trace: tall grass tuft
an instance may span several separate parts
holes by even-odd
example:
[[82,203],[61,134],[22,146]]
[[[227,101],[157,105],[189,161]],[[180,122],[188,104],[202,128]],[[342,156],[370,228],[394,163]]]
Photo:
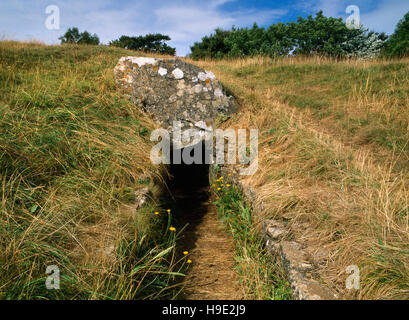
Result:
[[[39,43],[0,42],[0,268],[0,298],[7,299],[152,299],[174,297],[173,280],[179,271],[172,259],[175,246],[175,237],[167,232],[167,220],[152,213],[161,209],[159,202],[155,201],[164,185],[165,167],[152,167],[149,157],[150,148],[149,133],[155,125],[116,89],[112,70],[121,56],[130,55],[130,51],[100,46],[45,46]],[[60,290],[48,290],[45,285],[46,269],[50,265],[59,266],[61,276]],[[138,207],[136,199],[142,189],[148,187],[154,201],[148,207]]]
[[[321,57],[272,59],[257,57],[248,59],[213,61],[198,61],[199,65],[212,71],[241,101],[242,111],[222,125],[231,128],[255,128],[259,130],[259,167],[256,174],[242,179],[242,183],[251,185],[257,192],[256,205],[262,203],[264,210],[253,217],[255,226],[265,219],[284,220],[291,230],[291,237],[302,243],[317,265],[320,280],[345,299],[409,299],[409,253],[407,244],[409,240],[409,94],[408,59],[363,61],[359,60],[340,61]],[[344,282],[348,276],[346,270],[349,265],[356,265],[360,268],[361,290],[348,290]]]

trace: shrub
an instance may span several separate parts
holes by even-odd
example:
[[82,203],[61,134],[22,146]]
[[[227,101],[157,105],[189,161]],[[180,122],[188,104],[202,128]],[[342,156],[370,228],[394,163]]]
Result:
[[351,57],[372,58],[379,54],[384,46],[387,35],[371,32],[361,27],[357,29],[351,29],[339,18],[325,17],[320,10],[315,17],[310,15],[306,18],[298,17],[296,22],[286,23],[276,23],[265,29],[254,24],[252,28],[233,28],[227,31],[216,29],[214,34],[204,37],[201,42],[196,42],[191,48],[191,59],[234,57],[242,57],[259,55],[271,57],[289,55],[312,55],[316,54],[334,57]]
[[123,48],[132,50],[136,50],[145,52],[162,54],[175,55],[176,53],[176,49],[171,47],[165,43],[172,39],[168,36],[157,33],[158,34],[148,34],[144,36],[132,37],[127,36],[123,35],[119,39],[111,41],[109,45]]
[[388,41],[385,50],[386,55],[391,56],[397,56],[401,57],[409,53],[409,11],[399,22],[394,32]]
[[67,44],[65,43],[76,44],[82,44],[99,45],[100,41],[98,36],[96,34],[92,35],[87,31],[85,31],[81,33],[79,32],[78,28],[74,27],[73,28],[69,28],[63,36],[59,37],[61,44]]

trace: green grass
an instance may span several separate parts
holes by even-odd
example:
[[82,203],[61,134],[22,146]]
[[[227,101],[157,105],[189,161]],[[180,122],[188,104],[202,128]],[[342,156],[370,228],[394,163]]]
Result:
[[[272,60],[259,58],[252,63],[237,61],[222,61],[212,64],[213,68],[234,77],[235,81],[225,81],[227,85],[231,87],[236,94],[240,92],[232,86],[240,82],[245,83],[253,92],[246,94],[246,104],[252,95],[260,97],[261,92],[268,93],[268,99],[287,104],[310,116],[317,121],[317,125],[327,127],[330,131],[339,133],[344,143],[352,140],[361,145],[369,145],[386,149],[384,153],[391,152],[409,154],[409,108],[409,61],[404,59],[399,61],[345,62],[338,62],[317,58],[282,59]],[[404,162],[397,165],[398,170],[408,166],[408,157],[402,156]]]
[[266,251],[260,236],[254,226],[252,214],[252,208],[247,204],[238,187],[228,185],[228,181],[219,178],[214,183],[213,191],[217,199],[214,203],[217,207],[219,219],[226,225],[227,232],[232,235],[236,249],[236,270],[239,274],[240,280],[245,289],[246,295],[246,299],[265,300],[288,300],[292,298],[290,286],[285,277],[278,258],[273,256]]
[[[164,168],[152,166],[149,160],[150,143],[149,134],[153,124],[125,98],[115,85],[113,69],[121,56],[141,53],[101,46],[48,46],[10,42],[0,42],[0,298],[7,299],[153,299],[174,297],[176,291],[170,288],[179,271],[174,262],[175,237],[167,231],[168,221],[152,214],[160,209],[158,203],[139,209],[134,204],[136,191],[148,185],[155,197],[161,194]],[[47,290],[45,286],[47,265],[57,265],[61,272],[61,290]]]
[[[252,177],[241,177],[240,181],[254,190],[254,203],[262,204],[263,210],[252,212],[254,221],[260,223],[265,219],[283,220],[291,231],[290,237],[303,245],[316,263],[314,271],[317,279],[339,295],[340,299],[408,299],[408,215],[409,93],[408,60],[339,61],[320,57],[296,57],[276,60],[260,57],[245,59],[198,62],[200,66],[214,72],[220,81],[230,88],[241,103],[242,111],[223,124],[223,128],[258,128],[259,135],[258,171]],[[360,267],[361,289],[356,291],[346,290],[346,268],[353,264]],[[221,194],[221,207],[230,208],[228,219],[245,220],[246,211],[232,204],[237,200],[229,200],[225,204]]]
[[[409,77],[407,76],[409,69],[409,63],[390,63],[383,65],[375,65],[364,68],[360,66],[346,66],[341,64],[301,65],[289,65],[269,68],[263,72],[260,72],[257,79],[261,80],[268,85],[278,86],[280,90],[276,91],[276,98],[282,101],[301,109],[310,109],[317,119],[323,119],[331,117],[338,112],[337,116],[345,117],[349,114],[359,113],[340,124],[350,136],[362,134],[366,140],[391,149],[403,150],[409,150],[406,144],[408,133],[407,103],[409,99]],[[385,101],[384,109],[373,112],[360,112],[362,108],[369,109],[374,101]],[[355,96],[351,96],[351,92],[355,92]],[[385,135],[390,139],[384,139]],[[394,145],[389,141],[395,141]],[[366,102],[361,99],[368,99]]]

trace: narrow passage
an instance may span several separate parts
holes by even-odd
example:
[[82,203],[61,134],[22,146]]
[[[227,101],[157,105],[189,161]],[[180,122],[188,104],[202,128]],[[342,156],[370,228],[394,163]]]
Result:
[[187,165],[182,163],[170,165],[170,172],[173,177],[169,184],[175,203],[173,212],[176,226],[178,230],[187,225],[177,243],[178,252],[189,251],[188,257],[192,262],[189,267],[188,276],[184,279],[185,287],[179,299],[215,300],[228,299],[232,300],[243,299],[243,295],[237,274],[234,270],[235,265],[234,256],[235,250],[233,240],[225,231],[217,216],[216,208],[212,203],[209,192],[209,166],[204,164],[197,164]]

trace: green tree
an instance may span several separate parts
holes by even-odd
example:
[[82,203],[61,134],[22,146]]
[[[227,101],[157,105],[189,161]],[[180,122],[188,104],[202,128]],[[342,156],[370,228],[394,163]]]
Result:
[[266,34],[268,41],[268,48],[270,56],[275,56],[288,55],[292,51],[295,46],[295,41],[293,37],[291,37],[290,33],[289,26],[283,23],[277,23],[272,25],[266,30]]
[[386,35],[368,31],[362,28],[354,29],[349,29],[341,18],[325,17],[320,10],[314,17],[310,15],[306,18],[298,17],[297,21],[285,24],[281,23],[272,24],[268,29],[258,27],[256,23],[250,28],[233,28],[228,31],[217,29],[211,35],[203,37],[201,42],[196,42],[191,48],[191,56],[194,59],[213,58],[234,57],[232,58],[260,55],[273,57],[287,55],[311,55],[315,54],[336,57],[351,57],[372,58],[379,54],[385,43]]
[[365,59],[373,58],[379,55],[385,46],[386,41],[388,38],[385,33],[378,33],[373,31],[369,32],[361,26],[360,28],[351,30],[348,35],[348,39],[342,43],[343,56],[348,57],[357,57]]
[[195,42],[193,46],[191,46],[191,53],[190,57],[194,59],[202,59],[207,57],[214,58],[221,58],[227,55],[231,50],[228,43],[226,43],[226,39],[230,36],[231,31],[226,31],[219,28],[215,30],[215,33],[208,36],[203,37],[200,42]]
[[75,44],[83,44],[98,45],[100,42],[99,38],[96,34],[92,35],[87,31],[85,31],[81,33],[79,32],[78,28],[74,27],[73,28],[69,28],[63,36],[59,37],[61,44],[68,44],[66,43]]
[[348,38],[348,34],[351,32],[341,18],[325,17],[322,11],[319,11],[314,18],[310,15],[306,19],[298,16],[297,23],[290,24],[290,33],[295,42],[295,54],[321,54],[331,56],[342,56],[342,43]]
[[399,22],[394,32],[390,37],[386,44],[385,53],[389,56],[403,56],[409,54],[409,11]]
[[176,54],[176,49],[171,47],[165,43],[172,39],[168,36],[157,33],[158,34],[148,34],[144,36],[132,37],[127,36],[123,35],[119,39],[111,41],[109,44],[110,45],[132,50],[144,51],[144,52],[174,55]]

